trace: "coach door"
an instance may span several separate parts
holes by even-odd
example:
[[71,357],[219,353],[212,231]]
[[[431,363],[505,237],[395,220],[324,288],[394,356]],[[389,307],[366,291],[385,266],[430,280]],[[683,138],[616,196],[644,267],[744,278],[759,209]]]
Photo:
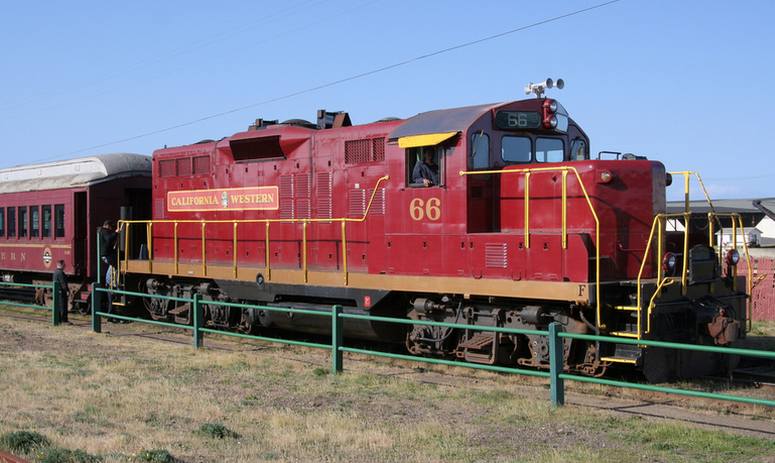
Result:
[[86,274],[87,224],[87,192],[74,192],[73,211],[73,269],[75,274],[82,275]]

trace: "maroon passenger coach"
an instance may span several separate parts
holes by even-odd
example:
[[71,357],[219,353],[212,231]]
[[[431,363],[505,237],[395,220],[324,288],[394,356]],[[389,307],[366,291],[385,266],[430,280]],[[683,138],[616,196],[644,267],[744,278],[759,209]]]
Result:
[[87,301],[88,282],[94,280],[96,269],[96,247],[94,230],[106,220],[118,221],[120,210],[134,211],[135,217],[149,216],[151,166],[150,157],[136,154],[117,153],[47,163],[18,166],[0,170],[0,277],[7,282],[49,282],[58,260],[64,260],[75,304]]

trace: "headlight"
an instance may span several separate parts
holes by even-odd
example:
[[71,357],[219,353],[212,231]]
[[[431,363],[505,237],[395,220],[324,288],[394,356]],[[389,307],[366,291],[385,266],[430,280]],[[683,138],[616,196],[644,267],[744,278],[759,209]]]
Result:
[[599,174],[599,182],[605,184],[610,183],[613,179],[613,174],[611,171],[607,170],[601,170]]
[[662,264],[663,271],[666,273],[671,274],[675,271],[677,260],[676,254],[670,252],[666,252],[663,257]]
[[738,264],[740,258],[738,250],[732,249],[727,252],[726,257],[726,263],[729,265],[734,266]]

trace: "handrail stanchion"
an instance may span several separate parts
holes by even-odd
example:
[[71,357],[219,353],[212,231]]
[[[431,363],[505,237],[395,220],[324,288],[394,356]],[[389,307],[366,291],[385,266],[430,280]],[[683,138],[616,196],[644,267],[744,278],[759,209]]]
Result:
[[683,252],[682,267],[682,294],[686,296],[688,288],[687,286],[688,264],[689,240],[690,221],[691,219],[691,212],[684,212],[684,219],[685,223]]
[[712,212],[708,212],[708,246],[712,248],[712,249],[715,248],[714,239],[714,226],[713,221],[714,213]]
[[525,248],[528,249],[530,248],[529,223],[529,195],[530,177],[531,173],[529,170],[524,177],[524,211],[524,238]]
[[270,247],[270,222],[266,221],[265,225],[265,277],[266,281],[271,281],[270,252],[271,254]]
[[[126,228],[124,237],[125,239],[124,265],[124,272],[129,272],[128,264],[130,251],[129,246],[130,227],[131,223],[129,222],[124,222]],[[99,245],[98,248],[99,250]]]
[[342,266],[344,274],[344,281],[346,287],[349,283],[349,279],[347,265],[347,253],[346,230],[346,222],[342,220],[341,225],[341,237],[342,259]]
[[567,249],[567,177],[568,171],[563,169],[562,174],[562,190],[561,211],[562,233],[562,249]]
[[57,326],[61,324],[60,315],[58,306],[60,297],[60,289],[58,281],[54,280],[53,282],[52,309],[52,326]]
[[302,224],[302,266],[304,281],[306,284],[308,281],[307,253],[307,223],[305,220]]
[[176,274],[180,273],[179,272],[178,241],[178,222],[176,221],[173,225],[173,243],[174,265],[174,269]]
[[233,275],[235,279],[238,277],[237,253],[238,247],[237,236],[238,238],[238,223],[236,220],[233,225],[233,241],[232,245],[233,249],[232,248],[233,258]]
[[343,340],[342,319],[339,317],[342,312],[342,306],[338,305],[333,305],[331,312],[331,322],[332,326],[331,331],[331,362],[331,373],[336,374],[343,371],[343,352],[339,349],[343,344]]
[[691,172],[683,172],[684,177],[685,199],[685,211],[686,213],[690,212],[690,176]]
[[201,248],[202,272],[203,276],[207,276],[206,257],[206,222],[202,220],[201,227]]
[[564,405],[564,380],[559,376],[563,372],[564,356],[563,339],[558,336],[558,332],[562,331],[562,326],[556,322],[552,322],[549,326],[549,351],[550,363],[550,393],[552,406],[556,407]]
[[[658,228],[657,233],[657,255],[655,261],[657,269],[657,281],[662,281],[662,268],[663,248],[664,242],[663,231],[665,227],[666,220],[662,215],[658,215],[657,223]],[[644,261],[649,257],[644,254]]]
[[[738,224],[735,216],[731,216],[732,226],[732,249],[737,249],[737,228]],[[733,265],[731,268],[732,286],[734,291],[737,291],[737,283],[736,279],[737,275],[737,265]]]
[[200,330],[202,327],[202,319],[201,296],[198,292],[193,295],[192,306],[193,346],[196,350],[202,347],[202,333]]
[[147,244],[148,250],[147,248],[149,267],[149,272],[153,274],[153,244],[152,240],[153,234],[153,222],[149,220],[147,230]]

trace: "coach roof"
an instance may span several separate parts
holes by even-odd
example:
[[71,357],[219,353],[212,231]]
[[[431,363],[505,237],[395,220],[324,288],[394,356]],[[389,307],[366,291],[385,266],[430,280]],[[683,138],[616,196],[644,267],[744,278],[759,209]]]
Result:
[[123,177],[142,176],[151,176],[151,158],[143,155],[128,153],[114,153],[39,164],[32,164],[0,169],[0,193],[7,193],[83,187]]

